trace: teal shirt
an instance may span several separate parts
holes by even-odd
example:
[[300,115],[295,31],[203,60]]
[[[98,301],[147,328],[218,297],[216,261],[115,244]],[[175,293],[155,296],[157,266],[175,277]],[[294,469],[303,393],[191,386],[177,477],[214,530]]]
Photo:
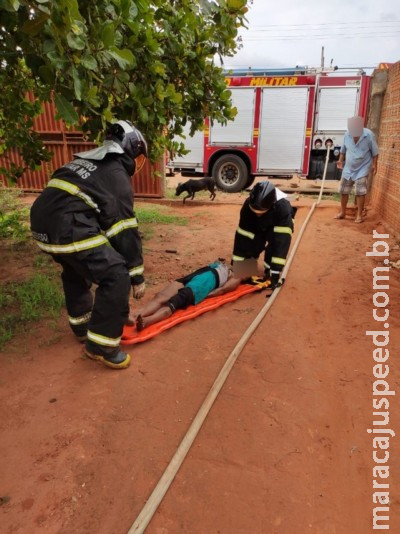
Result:
[[[197,304],[202,301],[208,296],[210,292],[217,288],[217,284],[215,274],[211,271],[206,271],[195,276],[184,286],[189,287],[192,291],[194,295],[194,303]],[[208,266],[215,268],[218,266],[218,263],[212,263]]]

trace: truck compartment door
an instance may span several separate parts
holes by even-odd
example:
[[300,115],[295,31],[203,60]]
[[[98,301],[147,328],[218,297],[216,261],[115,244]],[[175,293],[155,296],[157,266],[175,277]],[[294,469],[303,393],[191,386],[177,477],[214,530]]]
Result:
[[180,168],[178,167],[187,168],[192,168],[200,170],[203,170],[204,154],[204,131],[196,131],[192,137],[189,135],[191,123],[184,125],[183,133],[186,137],[186,139],[179,136],[174,137],[176,141],[184,143],[186,149],[191,151],[187,154],[180,157],[177,156],[169,162],[169,166]]
[[347,118],[357,115],[359,87],[320,87],[318,94],[318,101],[317,106],[318,112],[316,116],[315,133],[334,132],[339,132],[344,133],[347,128]]
[[304,157],[307,115],[309,103],[309,87],[264,87],[262,93],[261,112],[259,134],[259,145],[257,170],[262,173],[279,174],[288,174],[294,172],[301,172]]
[[211,126],[210,130],[209,145],[224,145],[247,146],[252,145],[253,141],[254,110],[255,104],[255,88],[230,88],[232,95],[232,105],[236,107],[238,112],[233,121],[228,121],[227,125],[222,125],[216,122]]

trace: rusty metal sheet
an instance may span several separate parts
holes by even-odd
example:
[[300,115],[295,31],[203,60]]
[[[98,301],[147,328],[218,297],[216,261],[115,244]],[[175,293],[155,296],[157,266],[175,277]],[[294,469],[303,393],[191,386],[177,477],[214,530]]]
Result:
[[[74,153],[87,150],[96,145],[86,141],[83,133],[75,130],[68,130],[63,122],[54,119],[55,108],[53,103],[44,103],[43,108],[43,113],[35,119],[35,129],[40,135],[46,148],[53,153],[52,161],[43,163],[39,169],[34,171],[26,170],[18,181],[17,187],[27,192],[37,192],[43,190],[51,175],[56,169],[72,159]],[[161,158],[154,165],[147,161],[142,170],[132,178],[135,196],[139,197],[162,198],[165,194],[165,158]],[[23,161],[17,150],[11,149],[0,157],[0,165],[9,168],[11,163],[23,166]],[[0,176],[0,180],[5,186],[9,185],[4,176]]]

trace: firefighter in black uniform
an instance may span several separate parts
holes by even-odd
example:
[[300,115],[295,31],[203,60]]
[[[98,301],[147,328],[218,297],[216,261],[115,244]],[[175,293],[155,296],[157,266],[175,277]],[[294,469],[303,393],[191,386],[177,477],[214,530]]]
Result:
[[274,185],[268,181],[262,181],[255,185],[241,208],[239,224],[235,234],[233,255],[232,259],[233,263],[240,266],[240,262],[250,258],[258,258],[262,251],[264,251],[264,278],[271,280],[271,289],[275,289],[279,281],[280,275],[284,267],[291,242],[293,230],[293,220],[296,210],[286,198],[277,199],[277,191]]
[[[141,133],[128,121],[119,121],[109,126],[103,146],[75,155],[75,159],[56,170],[46,187],[31,208],[31,228],[33,236],[41,250],[52,255],[53,259],[62,266],[62,279],[70,327],[80,341],[85,341],[85,353],[89,358],[100,361],[109,367],[120,369],[128,367],[130,363],[130,355],[120,351],[120,341],[124,324],[129,318],[129,294],[132,285],[134,298],[139,299],[143,297],[145,289],[141,239],[138,230],[138,223],[133,210],[133,193],[130,178],[143,164],[147,156],[147,145]],[[94,301],[91,290],[92,283],[97,285]]]

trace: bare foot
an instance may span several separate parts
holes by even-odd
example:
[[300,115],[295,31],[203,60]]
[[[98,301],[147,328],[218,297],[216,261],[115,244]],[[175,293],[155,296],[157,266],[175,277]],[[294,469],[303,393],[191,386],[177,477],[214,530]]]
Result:
[[345,215],[341,212],[337,214],[334,218],[335,219],[345,219]]
[[358,217],[355,219],[355,223],[362,223],[363,221],[364,220],[360,217]]

